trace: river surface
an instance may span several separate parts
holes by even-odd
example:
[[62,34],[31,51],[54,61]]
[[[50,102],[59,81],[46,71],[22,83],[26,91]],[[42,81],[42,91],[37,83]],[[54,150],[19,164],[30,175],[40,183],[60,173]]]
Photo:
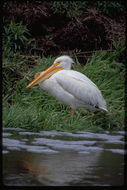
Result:
[[7,186],[113,186],[120,185],[120,186],[124,184],[124,156],[125,152],[124,147],[124,131],[118,131],[110,133],[107,131],[104,133],[95,133],[82,131],[75,133],[65,132],[51,131],[29,132],[19,128],[3,128],[3,137],[2,141],[3,147],[3,154],[2,158],[3,170],[3,184]]

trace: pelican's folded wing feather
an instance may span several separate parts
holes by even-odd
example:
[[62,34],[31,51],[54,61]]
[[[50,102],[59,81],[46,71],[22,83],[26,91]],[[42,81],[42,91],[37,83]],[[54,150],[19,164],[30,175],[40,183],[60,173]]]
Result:
[[99,89],[98,88],[89,78],[82,74],[76,71],[72,71],[62,70],[64,71],[59,71],[55,77],[57,81],[62,88],[67,91],[75,97],[86,104],[87,104],[91,105],[95,107],[95,106],[100,107],[105,107],[106,105],[106,103]]

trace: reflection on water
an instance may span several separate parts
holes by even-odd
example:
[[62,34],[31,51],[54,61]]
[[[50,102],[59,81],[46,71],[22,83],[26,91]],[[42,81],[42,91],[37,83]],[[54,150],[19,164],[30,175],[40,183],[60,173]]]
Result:
[[51,131],[42,131],[38,133],[31,132],[27,132],[21,129],[15,129],[11,128],[5,129],[4,127],[3,138],[3,181],[4,185],[11,186],[11,185],[16,186],[76,186],[74,185],[83,186],[102,186],[123,185],[124,181],[124,131],[115,132],[111,134],[107,132],[103,133],[79,132],[75,133]]

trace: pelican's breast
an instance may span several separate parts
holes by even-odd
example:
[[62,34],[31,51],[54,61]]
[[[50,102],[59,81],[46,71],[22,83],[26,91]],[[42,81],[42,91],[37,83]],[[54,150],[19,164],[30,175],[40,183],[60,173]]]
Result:
[[[59,77],[64,75],[65,71],[64,70],[60,70],[62,71],[59,71],[53,75],[48,79],[44,81],[39,83],[39,85],[42,89],[46,91],[55,98],[60,101],[67,105],[70,105],[72,108],[73,106],[75,103],[75,101],[74,96],[62,87],[57,80],[58,77],[59,79]],[[66,78],[63,79],[66,80]]]

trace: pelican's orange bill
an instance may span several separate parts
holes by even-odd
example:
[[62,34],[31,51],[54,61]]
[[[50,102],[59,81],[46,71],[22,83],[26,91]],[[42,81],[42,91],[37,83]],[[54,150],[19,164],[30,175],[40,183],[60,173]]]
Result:
[[64,69],[62,67],[56,68],[56,65],[53,64],[53,65],[43,72],[32,81],[26,88],[32,87],[33,86],[47,79],[51,76],[58,71]]

